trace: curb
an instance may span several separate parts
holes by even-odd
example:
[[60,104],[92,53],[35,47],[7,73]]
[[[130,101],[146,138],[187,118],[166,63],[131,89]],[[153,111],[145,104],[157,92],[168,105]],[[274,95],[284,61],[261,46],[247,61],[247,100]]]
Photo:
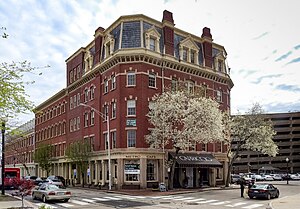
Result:
[[[23,198],[24,206],[25,208],[26,206],[26,205],[35,209],[39,208],[37,207],[33,204],[31,204],[33,203]],[[9,196],[14,197],[14,198],[19,200],[22,201],[22,198],[18,196],[14,196],[10,194],[6,194]]]

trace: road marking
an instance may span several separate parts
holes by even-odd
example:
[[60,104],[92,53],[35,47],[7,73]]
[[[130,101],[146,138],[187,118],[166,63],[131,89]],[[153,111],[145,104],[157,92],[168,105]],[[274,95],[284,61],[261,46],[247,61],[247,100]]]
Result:
[[209,205],[218,205],[227,204],[231,202],[229,201],[221,201],[223,202],[212,203]]
[[112,200],[121,200],[121,198],[112,197],[110,196],[105,196],[107,197],[102,197],[104,198]]
[[40,207],[44,205],[46,209],[47,208],[52,208],[50,209],[58,208],[56,207],[48,204],[42,203],[36,203],[36,205]]
[[227,207],[234,207],[246,204],[248,203],[240,202],[238,203],[236,203],[232,205],[224,205]]
[[194,202],[204,200],[206,199],[200,198],[199,198],[197,199],[186,200],[185,202]]
[[206,200],[208,201],[203,201],[197,202],[195,203],[202,204],[209,203],[219,201],[217,200]]
[[92,198],[92,199],[100,201],[109,201],[109,199],[101,198]]
[[89,203],[76,200],[70,200],[70,202],[75,204],[82,205],[89,205]]
[[258,207],[263,206],[263,204],[252,204],[252,205],[244,207],[241,208],[248,209],[252,209]]
[[86,199],[82,199],[83,201],[91,203],[95,203],[96,200]]
[[61,206],[69,208],[67,207],[74,207],[76,206],[66,203],[56,203]]
[[123,196],[113,196],[115,197],[123,199],[128,199],[133,200],[137,199],[135,197],[131,196],[121,195]]
[[194,197],[187,197],[183,198],[175,199],[178,201],[187,200],[194,199]]

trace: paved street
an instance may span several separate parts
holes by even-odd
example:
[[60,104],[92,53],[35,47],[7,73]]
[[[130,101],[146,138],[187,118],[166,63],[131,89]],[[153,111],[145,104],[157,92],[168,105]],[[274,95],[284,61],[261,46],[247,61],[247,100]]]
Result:
[[[164,193],[157,193],[158,196],[143,196],[126,194],[108,193],[101,191],[84,189],[86,190],[78,189],[72,189],[73,197],[68,203],[56,202],[46,204],[47,207],[60,209],[71,208],[137,208],[141,209],[160,208],[180,208],[197,209],[201,208],[210,209],[226,209],[230,208],[245,209],[266,209],[271,200],[261,200],[245,198],[240,198],[240,189],[214,190],[210,190],[208,191],[168,195],[164,195]],[[280,198],[293,195],[299,193],[300,181],[293,181],[288,185],[283,181],[281,182],[272,182],[280,191]],[[31,201],[34,205],[39,206],[43,204],[42,202],[30,199],[32,198],[27,196],[27,200]]]

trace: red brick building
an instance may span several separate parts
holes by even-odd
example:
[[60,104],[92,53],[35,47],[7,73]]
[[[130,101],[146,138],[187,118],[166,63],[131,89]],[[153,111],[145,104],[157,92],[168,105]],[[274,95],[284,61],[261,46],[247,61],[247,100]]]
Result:
[[[158,21],[143,15],[136,15],[122,16],[113,23],[106,29],[99,27],[95,32],[94,39],[86,46],[80,48],[66,60],[67,69],[67,87],[37,107],[35,132],[37,146],[41,143],[49,143],[54,145],[55,151],[52,173],[73,179],[75,166],[65,158],[64,153],[67,145],[74,141],[83,139],[89,141],[93,148],[89,164],[90,172],[90,183],[108,184],[108,145],[106,139],[108,135],[107,122],[100,114],[109,116],[110,151],[112,182],[116,188],[136,187],[145,188],[163,180],[163,161],[165,153],[160,150],[149,149],[144,138],[149,132],[149,124],[146,116],[150,99],[155,94],[182,83],[192,90],[197,88],[202,89],[207,96],[216,98],[222,110],[230,110],[230,91],[233,86],[225,63],[226,57],[226,52],[223,46],[214,43],[209,28],[204,28],[201,37],[196,36],[175,27],[172,13],[164,10],[162,21]],[[197,150],[193,151],[194,155],[208,154],[213,160],[217,159],[220,167],[214,167],[214,165],[194,165],[187,168],[182,162],[177,171],[178,182],[182,181],[182,173],[189,173],[191,177],[190,187],[199,187],[198,180],[203,173],[205,182],[212,186],[223,183],[227,168],[226,147],[222,144],[204,144],[198,146]],[[38,174],[42,176],[41,170]]]

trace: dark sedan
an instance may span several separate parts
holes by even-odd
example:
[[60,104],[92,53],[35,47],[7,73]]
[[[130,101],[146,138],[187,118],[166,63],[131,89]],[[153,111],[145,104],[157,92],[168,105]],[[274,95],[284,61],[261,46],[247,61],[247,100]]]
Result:
[[248,191],[248,195],[250,199],[257,198],[264,198],[270,200],[268,199],[274,198],[278,198],[280,193],[279,194],[279,190],[271,184],[255,184],[251,186],[251,187]]

